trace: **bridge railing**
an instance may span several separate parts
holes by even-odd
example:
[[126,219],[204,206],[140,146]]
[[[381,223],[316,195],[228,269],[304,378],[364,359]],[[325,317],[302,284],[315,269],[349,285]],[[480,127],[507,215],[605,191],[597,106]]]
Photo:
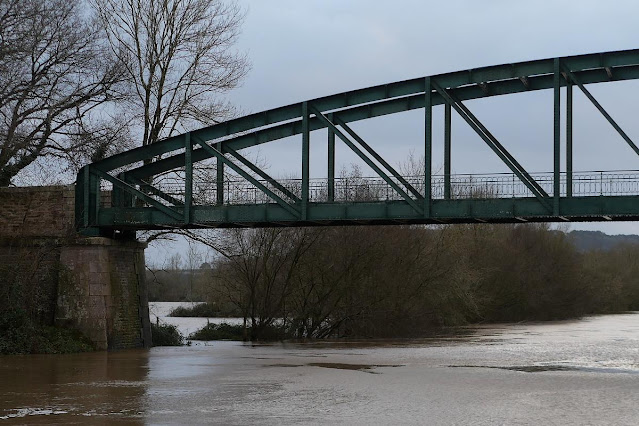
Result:
[[[343,177],[334,179],[334,192],[331,198],[329,191],[329,183],[327,179],[310,179],[309,184],[309,201],[313,203],[338,202],[402,201],[403,197],[381,178],[359,177]],[[498,174],[459,174],[450,176],[450,199],[511,198],[534,197],[529,188],[512,173]],[[591,171],[572,173],[571,196],[593,196],[639,195],[639,171]],[[274,203],[273,199],[254,185],[240,178],[228,177],[222,182],[224,204],[237,205]],[[198,179],[193,182],[193,203],[197,205],[216,205],[218,198],[217,181],[209,179]],[[184,200],[184,180],[180,173],[154,181],[155,186],[168,195],[180,201]],[[432,176],[432,198],[437,199],[445,199],[447,178],[442,175]],[[553,196],[553,173],[534,173],[530,174],[549,196]],[[302,187],[301,179],[277,180],[281,186],[297,197],[301,197]],[[423,195],[424,181],[423,176],[408,176],[404,180]],[[560,179],[561,196],[568,196],[569,179],[566,173],[562,173]],[[258,181],[284,199],[285,193],[267,180]],[[394,180],[399,187],[406,188],[402,182]],[[212,176],[209,172],[203,176]]]

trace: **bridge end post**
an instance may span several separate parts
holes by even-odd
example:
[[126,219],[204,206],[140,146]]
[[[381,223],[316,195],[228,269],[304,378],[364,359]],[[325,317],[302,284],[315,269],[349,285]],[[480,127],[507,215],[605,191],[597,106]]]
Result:
[[94,226],[97,222],[97,217],[100,205],[100,180],[95,174],[91,173],[90,166],[88,165],[81,168],[76,177],[74,221],[75,228],[82,236],[99,236],[105,232]]

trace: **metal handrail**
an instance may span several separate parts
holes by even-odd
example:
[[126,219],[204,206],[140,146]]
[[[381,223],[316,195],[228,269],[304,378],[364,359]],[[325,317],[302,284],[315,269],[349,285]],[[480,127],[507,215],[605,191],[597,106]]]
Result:
[[[450,176],[452,199],[511,198],[522,198],[534,196],[526,185],[511,173],[495,173],[493,174],[456,174]],[[572,173],[572,197],[595,196],[639,195],[639,170],[619,170],[617,171],[588,171]],[[334,179],[335,185],[334,202],[399,201],[403,200],[402,196],[380,177],[345,176]],[[233,176],[226,176],[224,182],[224,196],[225,204],[263,204],[275,202],[269,196],[252,184],[241,178]],[[211,205],[217,202],[217,182],[211,179],[201,178],[195,180],[193,186],[193,202],[199,205]],[[179,172],[172,176],[166,176],[153,184],[165,193],[179,200],[184,200],[184,179]],[[309,201],[315,203],[328,202],[328,179],[316,178],[309,181]],[[530,173],[536,182],[551,196],[553,196],[554,182],[553,173]],[[444,175],[434,175],[431,180],[431,192],[433,199],[444,199],[445,179]],[[301,196],[302,179],[283,179],[278,181],[282,186],[297,196]],[[424,184],[424,176],[406,176],[402,177],[419,192],[423,194]],[[560,196],[566,196],[568,181],[566,172],[560,174]],[[258,181],[286,200],[286,195],[265,180]],[[399,179],[393,178],[396,184],[404,188]],[[202,176],[215,176],[209,173]]]

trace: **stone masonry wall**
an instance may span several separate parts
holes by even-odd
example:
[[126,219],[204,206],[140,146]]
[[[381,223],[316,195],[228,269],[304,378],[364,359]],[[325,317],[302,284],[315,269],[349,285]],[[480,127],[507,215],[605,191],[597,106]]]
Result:
[[[25,288],[41,297],[34,305],[41,306],[43,323],[60,325],[78,329],[93,341],[99,349],[119,349],[150,346],[150,328],[148,310],[147,288],[144,277],[144,245],[134,241],[113,240],[105,238],[83,238],[76,234],[74,228],[74,186],[60,186],[17,188],[0,188],[0,274],[5,273],[10,267],[31,274],[30,278],[24,278]],[[108,203],[108,197],[103,197],[102,204]],[[0,276],[0,286],[4,282]]]
[[107,349],[112,350],[147,346],[151,343],[148,331],[148,303],[144,275],[144,251],[145,245],[134,241],[115,241],[108,238],[84,238],[71,246],[63,247],[60,255],[61,271],[58,287],[58,307],[55,320],[57,324],[78,329],[93,341],[99,349]]
[[[30,317],[36,319],[43,325],[53,325],[57,300],[58,271],[60,252],[59,246],[47,240],[31,241],[25,246],[17,241],[5,241],[5,245],[0,243],[0,286],[12,286],[16,283],[21,283],[20,292],[23,296],[22,300],[30,302],[21,308],[28,310]],[[0,288],[0,293],[10,288]]]
[[46,238],[64,238],[74,234],[74,185],[67,186],[56,186],[13,188],[0,188],[0,238],[10,238],[14,237],[23,238],[29,237]]

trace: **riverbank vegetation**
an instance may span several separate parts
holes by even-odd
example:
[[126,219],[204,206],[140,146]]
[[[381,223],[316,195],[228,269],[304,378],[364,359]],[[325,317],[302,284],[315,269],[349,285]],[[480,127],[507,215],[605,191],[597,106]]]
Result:
[[19,261],[3,266],[0,270],[0,276],[2,280],[0,287],[0,354],[19,354],[42,353],[55,354],[93,351],[94,347],[90,340],[77,331],[53,326],[52,304],[50,290],[47,286],[42,284],[48,281],[46,276],[40,276],[41,280],[34,279],[37,274],[55,273],[55,269],[38,268],[32,265],[43,262],[41,251],[32,250]]
[[246,320],[245,336],[252,341],[273,338],[272,327],[278,326],[278,338],[375,337],[407,337],[423,335],[438,327],[476,323],[566,319],[586,315],[639,309],[639,245],[623,245],[608,251],[579,251],[565,233],[551,229],[546,224],[488,225],[341,227],[317,228],[229,230],[215,236],[214,247],[222,256],[200,275],[203,295],[207,301],[234,306]]

